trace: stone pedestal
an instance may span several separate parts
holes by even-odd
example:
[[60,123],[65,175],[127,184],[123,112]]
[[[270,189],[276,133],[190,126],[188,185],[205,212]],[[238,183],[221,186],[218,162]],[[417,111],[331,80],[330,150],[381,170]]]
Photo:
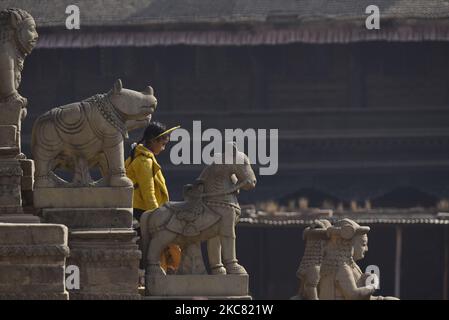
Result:
[[66,225],[70,230],[85,229],[91,230],[94,229],[104,229],[119,228],[132,229],[132,209],[97,208],[50,208],[46,209],[42,209],[42,221]]
[[40,221],[38,217],[31,214],[32,210],[32,203],[33,181],[34,168],[33,161],[28,159],[0,158],[0,222],[11,223],[39,223]]
[[132,188],[106,188],[86,187],[84,188],[40,188],[35,190],[34,195],[35,206],[40,209],[43,222],[65,224],[69,229],[69,245],[71,252],[68,264],[77,266],[80,273],[80,289],[69,290],[70,299],[80,300],[135,299],[140,299],[141,296],[138,291],[139,275],[139,265],[141,257],[141,253],[136,243],[137,235],[132,228]]
[[136,232],[130,229],[103,229],[105,230],[71,231],[69,234],[69,239],[71,254],[67,264],[78,266],[80,271],[80,290],[70,290],[70,299],[79,300],[107,300],[111,299],[118,300],[130,299],[134,300],[142,298],[138,292],[138,270],[141,257],[141,253],[135,243]]
[[165,275],[156,275],[154,276],[147,276],[146,285],[148,296],[144,299],[251,299],[248,292],[248,275]]
[[64,225],[24,224],[8,224],[0,223],[0,299],[53,300],[68,300],[68,294],[65,288],[65,262],[69,252],[67,245],[68,230]]
[[35,208],[132,208],[132,204],[133,188],[101,187],[82,187],[80,188],[38,188],[34,190],[34,204]]

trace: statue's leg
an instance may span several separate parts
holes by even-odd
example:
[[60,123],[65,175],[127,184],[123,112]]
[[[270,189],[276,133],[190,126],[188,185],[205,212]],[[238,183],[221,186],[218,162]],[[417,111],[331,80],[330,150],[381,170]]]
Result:
[[236,238],[235,230],[236,220],[236,214],[233,208],[227,208],[222,217],[220,232],[220,238],[222,249],[222,256],[224,264],[227,274],[248,274],[243,266],[239,265],[236,256],[235,240]]
[[108,171],[110,175],[110,179],[109,184],[112,187],[132,187],[133,185],[130,179],[126,177],[124,165],[124,156],[123,143],[120,143],[112,147],[104,149],[104,153],[106,157],[108,166]]
[[221,247],[222,249],[220,238],[221,237],[217,236],[213,238],[212,238],[207,241],[207,248],[209,263],[211,269],[211,273],[214,274],[226,274],[226,270],[223,265],[222,263],[221,256]]
[[[56,181],[50,177],[50,171],[52,170],[52,166],[53,160],[51,160],[35,158],[34,162],[35,164],[35,178],[34,187],[37,188],[45,188],[56,187],[57,185]],[[56,153],[55,156],[56,158]]]
[[161,259],[161,254],[166,247],[176,239],[176,234],[170,231],[166,230],[161,230],[154,234],[149,243],[147,254],[147,273],[151,275],[158,275],[156,274],[164,275],[166,274],[164,270],[161,266],[160,257]]

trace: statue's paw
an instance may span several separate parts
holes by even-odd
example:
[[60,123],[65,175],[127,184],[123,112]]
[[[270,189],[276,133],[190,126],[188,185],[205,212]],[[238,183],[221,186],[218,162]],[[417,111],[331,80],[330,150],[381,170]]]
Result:
[[147,276],[158,276],[156,275],[165,276],[166,274],[166,273],[162,267],[159,264],[155,265],[157,264],[152,265],[148,265],[146,271]]
[[133,184],[131,180],[125,176],[111,176],[110,181],[110,183],[109,183],[111,187],[133,187]]
[[225,266],[227,274],[248,275],[247,274],[247,272],[245,268],[236,262],[231,262],[233,263],[226,264]]
[[226,270],[223,265],[216,265],[218,266],[211,267],[211,274],[214,275],[225,275],[227,274]]

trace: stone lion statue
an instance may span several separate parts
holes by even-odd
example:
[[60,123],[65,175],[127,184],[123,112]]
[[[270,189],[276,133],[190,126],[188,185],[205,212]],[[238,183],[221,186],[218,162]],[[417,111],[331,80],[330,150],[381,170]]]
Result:
[[[32,151],[36,166],[35,177],[35,188],[90,186],[131,187],[133,183],[125,176],[123,139],[127,136],[127,130],[136,128],[148,122],[157,105],[157,100],[152,89],[149,85],[144,91],[139,92],[123,88],[121,80],[117,80],[111,90],[105,94],[98,94],[83,101],[70,104],[52,109],[38,118],[34,124],[32,134]],[[74,172],[73,182],[69,183],[58,177],[53,171],[56,167],[72,168]],[[93,183],[89,173],[89,167],[95,165],[101,165],[103,177],[102,182]]]
[[356,263],[356,261],[363,259],[368,249],[368,239],[367,234],[371,228],[365,226],[361,226],[352,220],[348,219],[343,219],[338,221],[332,226],[327,229],[329,240],[325,248],[325,252],[321,266],[319,289],[319,299],[322,300],[395,300],[398,298],[390,297],[372,296],[376,289],[374,285],[366,283],[369,275],[364,273]]
[[[206,167],[194,184],[185,186],[185,202],[171,202],[153,211],[143,213],[140,222],[142,238],[142,249],[147,275],[165,275],[165,271],[160,266],[160,256],[163,249],[170,244],[178,244],[185,253],[189,245],[198,245],[202,241],[207,241],[207,247],[210,267],[212,274],[247,274],[246,270],[237,262],[235,246],[235,226],[239,220],[240,208],[237,198],[237,194],[240,189],[248,190],[254,188],[256,184],[256,178],[247,156],[232,145],[233,162],[225,161],[218,161]],[[216,159],[226,159],[230,154],[216,154]]]
[[299,280],[299,285],[298,294],[291,299],[295,300],[318,300],[318,292],[317,288],[320,280],[320,270],[325,246],[328,239],[327,229],[332,225],[328,220],[323,219],[315,221],[303,231],[303,239],[305,242],[305,250],[299,266],[296,275]]
[[3,119],[0,120],[0,124],[13,125],[17,128],[15,141],[20,154],[20,140],[21,122],[26,117],[27,111],[27,99],[21,96],[18,91],[21,81],[21,73],[23,69],[26,56],[30,54],[37,42],[38,38],[35,21],[29,13],[21,9],[13,8],[0,11],[0,108],[4,109]]

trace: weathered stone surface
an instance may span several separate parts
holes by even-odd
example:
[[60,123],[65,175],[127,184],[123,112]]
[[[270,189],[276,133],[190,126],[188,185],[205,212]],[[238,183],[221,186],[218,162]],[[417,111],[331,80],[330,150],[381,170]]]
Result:
[[16,127],[17,130],[17,125],[20,120],[22,109],[23,108],[22,104],[21,104],[16,101],[12,101],[7,103],[6,102],[2,103],[0,103],[0,108],[2,111],[2,117],[0,117],[0,125],[11,125]]
[[147,292],[152,296],[209,296],[244,297],[248,296],[248,275],[165,275],[156,275],[152,276],[148,276],[146,282]]
[[8,160],[0,160],[0,207],[19,207],[22,205],[21,196],[21,189],[20,184],[23,173],[19,161],[14,159],[10,159]]
[[16,142],[16,133],[17,129],[16,126],[12,125],[0,125],[0,146],[7,147],[14,147]]
[[8,224],[0,223],[0,299],[68,299],[68,294],[65,289],[65,261],[70,252],[67,245],[68,235],[68,228],[62,225],[45,224]]
[[34,161],[30,159],[20,159],[19,161],[23,172],[23,176],[26,177],[31,176],[29,177],[34,177],[34,172],[35,170],[34,165]]
[[0,223],[0,245],[12,245],[16,244],[27,245],[54,244],[62,244],[67,245],[68,231],[67,227],[62,225],[48,224],[10,224]]
[[140,299],[140,295],[138,292],[138,284],[139,276],[138,271],[141,254],[136,243],[136,232],[130,229],[106,229],[102,230],[76,231],[71,231],[69,235],[69,243],[71,250],[71,255],[68,260],[68,264],[78,266],[80,271],[80,290],[70,290],[70,299],[80,299],[84,300],[97,299]]
[[132,199],[133,187],[116,187],[118,188],[105,187],[99,188],[87,187],[81,188],[36,188],[34,191],[34,207],[37,208],[132,208]]
[[0,223],[18,223],[31,224],[40,223],[40,219],[39,217],[32,214],[28,214],[24,213],[21,207],[18,207],[14,208],[10,208],[10,210],[0,210]]
[[52,209],[43,209],[42,212],[43,222],[61,224],[63,224],[72,229],[107,228],[132,228],[132,209],[117,209],[109,208],[111,209],[91,208],[74,208],[70,209],[58,208]]

